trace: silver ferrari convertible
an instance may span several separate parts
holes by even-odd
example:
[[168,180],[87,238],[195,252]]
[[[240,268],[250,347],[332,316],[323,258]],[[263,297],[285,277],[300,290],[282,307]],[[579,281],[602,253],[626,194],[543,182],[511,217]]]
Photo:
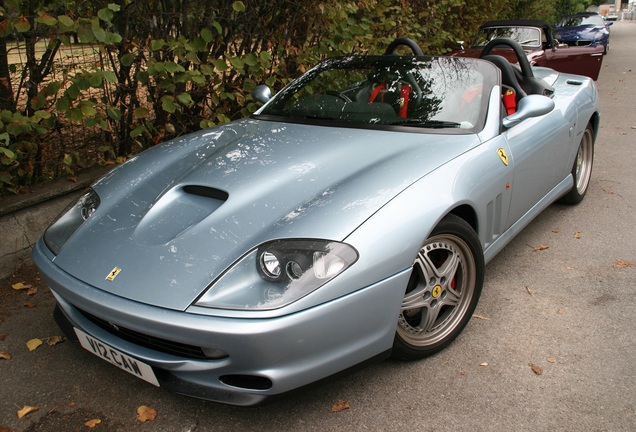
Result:
[[530,66],[521,48],[512,40],[497,40],[518,52],[518,66],[490,53],[476,58],[425,56],[410,39],[397,40],[383,55],[331,58],[321,63],[274,95],[262,85],[253,94],[264,105],[248,118],[187,135],[145,151],[98,180],[48,228],[33,250],[33,258],[56,300],[55,319],[67,335],[97,357],[149,383],[186,395],[234,405],[252,405],[320,380],[361,363],[390,356],[400,359],[419,359],[438,352],[454,340],[470,320],[481,294],[486,264],[534,218],[555,201],[576,205],[588,190],[600,117],[597,90],[591,78]]

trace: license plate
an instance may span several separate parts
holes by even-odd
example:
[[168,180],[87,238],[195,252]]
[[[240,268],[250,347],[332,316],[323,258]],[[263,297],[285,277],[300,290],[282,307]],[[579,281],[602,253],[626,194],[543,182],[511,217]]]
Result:
[[156,386],[160,386],[151,366],[131,357],[91,336],[74,327],[75,334],[76,333],[83,348],[106,361],[135,376]]

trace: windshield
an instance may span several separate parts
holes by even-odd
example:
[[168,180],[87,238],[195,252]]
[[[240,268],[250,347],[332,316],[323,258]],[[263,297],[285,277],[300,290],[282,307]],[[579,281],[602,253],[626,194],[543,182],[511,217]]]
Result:
[[547,42],[542,37],[542,33],[540,29],[535,27],[517,27],[503,26],[501,27],[489,27],[480,29],[473,44],[474,47],[483,47],[490,41],[497,38],[510,38],[514,40],[524,47],[540,48],[543,42]]
[[275,116],[279,120],[311,123],[320,122],[333,126],[335,122],[357,127],[403,126],[434,129],[455,129],[459,133],[473,132],[482,129],[488,96],[498,74],[490,63],[474,59],[446,57],[426,57],[372,56],[366,57],[345,57],[326,60],[284,89],[259,112],[257,116]]
[[597,15],[592,15],[588,16],[572,16],[564,18],[558,25],[560,27],[574,27],[578,26],[599,27],[604,27],[605,25],[601,16]]

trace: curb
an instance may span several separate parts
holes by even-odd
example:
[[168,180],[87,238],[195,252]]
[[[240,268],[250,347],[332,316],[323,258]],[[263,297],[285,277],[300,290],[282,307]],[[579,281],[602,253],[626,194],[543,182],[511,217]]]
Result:
[[47,184],[37,186],[32,192],[25,194],[8,196],[0,198],[0,278],[4,278],[14,273],[20,266],[31,262],[31,250],[36,241],[57,215],[80,195],[83,190],[89,186],[97,179],[109,171],[112,167],[88,171],[77,176],[77,181],[58,180]]

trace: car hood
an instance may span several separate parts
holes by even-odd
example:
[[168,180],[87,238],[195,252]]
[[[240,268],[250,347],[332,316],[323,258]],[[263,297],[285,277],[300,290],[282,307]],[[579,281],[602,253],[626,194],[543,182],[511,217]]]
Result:
[[[242,256],[265,241],[278,238],[316,238],[342,240],[381,207],[416,180],[480,143],[476,135],[451,135],[401,132],[305,125],[247,119],[214,129],[192,134],[150,149],[111,172],[92,186],[102,199],[99,208],[70,239],[55,258],[56,265],[75,277],[94,287],[131,300],[177,310],[185,310],[215,278]],[[122,269],[113,280],[106,278],[116,268]]]

